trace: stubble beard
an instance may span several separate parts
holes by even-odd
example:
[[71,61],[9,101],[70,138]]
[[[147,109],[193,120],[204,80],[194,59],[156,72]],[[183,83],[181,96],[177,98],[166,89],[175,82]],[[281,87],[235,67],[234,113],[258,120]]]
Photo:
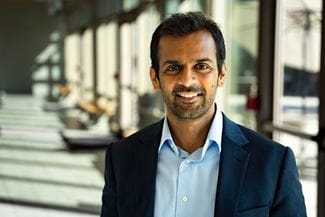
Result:
[[194,104],[186,104],[179,102],[175,99],[177,97],[173,94],[172,97],[167,96],[163,91],[162,94],[165,104],[166,105],[168,110],[179,119],[188,120],[192,120],[197,119],[205,115],[214,103],[215,98],[216,94],[216,89],[213,94],[209,97],[207,97],[205,93],[198,97],[200,97],[199,102],[198,102]]

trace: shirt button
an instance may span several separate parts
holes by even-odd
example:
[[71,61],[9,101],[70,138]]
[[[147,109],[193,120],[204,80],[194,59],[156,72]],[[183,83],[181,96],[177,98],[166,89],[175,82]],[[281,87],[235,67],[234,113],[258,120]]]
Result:
[[183,202],[187,202],[188,201],[188,197],[186,196],[185,196],[182,198]]

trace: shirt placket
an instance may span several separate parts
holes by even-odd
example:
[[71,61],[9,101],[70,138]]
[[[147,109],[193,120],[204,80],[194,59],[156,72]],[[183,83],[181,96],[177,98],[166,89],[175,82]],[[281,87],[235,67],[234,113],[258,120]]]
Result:
[[189,204],[191,198],[190,198],[188,186],[187,182],[189,177],[186,176],[185,170],[189,169],[190,165],[191,167],[189,160],[183,159],[180,164],[179,166],[178,175],[177,189],[176,202],[176,208],[175,217],[186,217],[188,216],[189,208],[190,208],[188,204]]

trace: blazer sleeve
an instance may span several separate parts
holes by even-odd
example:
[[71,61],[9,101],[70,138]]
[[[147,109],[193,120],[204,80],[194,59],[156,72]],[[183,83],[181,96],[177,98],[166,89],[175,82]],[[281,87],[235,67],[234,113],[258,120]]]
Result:
[[291,217],[306,217],[306,210],[304,198],[301,185],[299,179],[299,177],[294,155],[291,149],[287,147],[285,151],[278,179],[277,187],[270,214],[271,217],[284,217],[282,216]]
[[111,154],[112,156],[112,144],[110,144],[107,149],[106,153],[105,162],[105,185],[103,191],[102,198],[102,202],[101,217],[118,217],[117,204],[117,199],[116,186],[114,170],[112,159]]

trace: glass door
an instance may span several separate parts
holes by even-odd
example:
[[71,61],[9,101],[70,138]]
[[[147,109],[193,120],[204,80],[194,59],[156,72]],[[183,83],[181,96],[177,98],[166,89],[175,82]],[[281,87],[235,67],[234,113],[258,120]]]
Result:
[[295,153],[298,167],[303,187],[307,209],[308,216],[312,217],[316,217],[317,203],[317,167],[318,145],[311,138],[318,133],[319,120],[318,113],[319,108],[318,85],[318,80],[320,68],[321,38],[321,16],[322,0],[307,1],[303,0],[288,0],[286,1],[278,1],[277,40],[277,47],[275,55],[275,60],[276,66],[274,86],[274,124],[279,129],[274,134],[274,139],[287,146],[291,147]]

